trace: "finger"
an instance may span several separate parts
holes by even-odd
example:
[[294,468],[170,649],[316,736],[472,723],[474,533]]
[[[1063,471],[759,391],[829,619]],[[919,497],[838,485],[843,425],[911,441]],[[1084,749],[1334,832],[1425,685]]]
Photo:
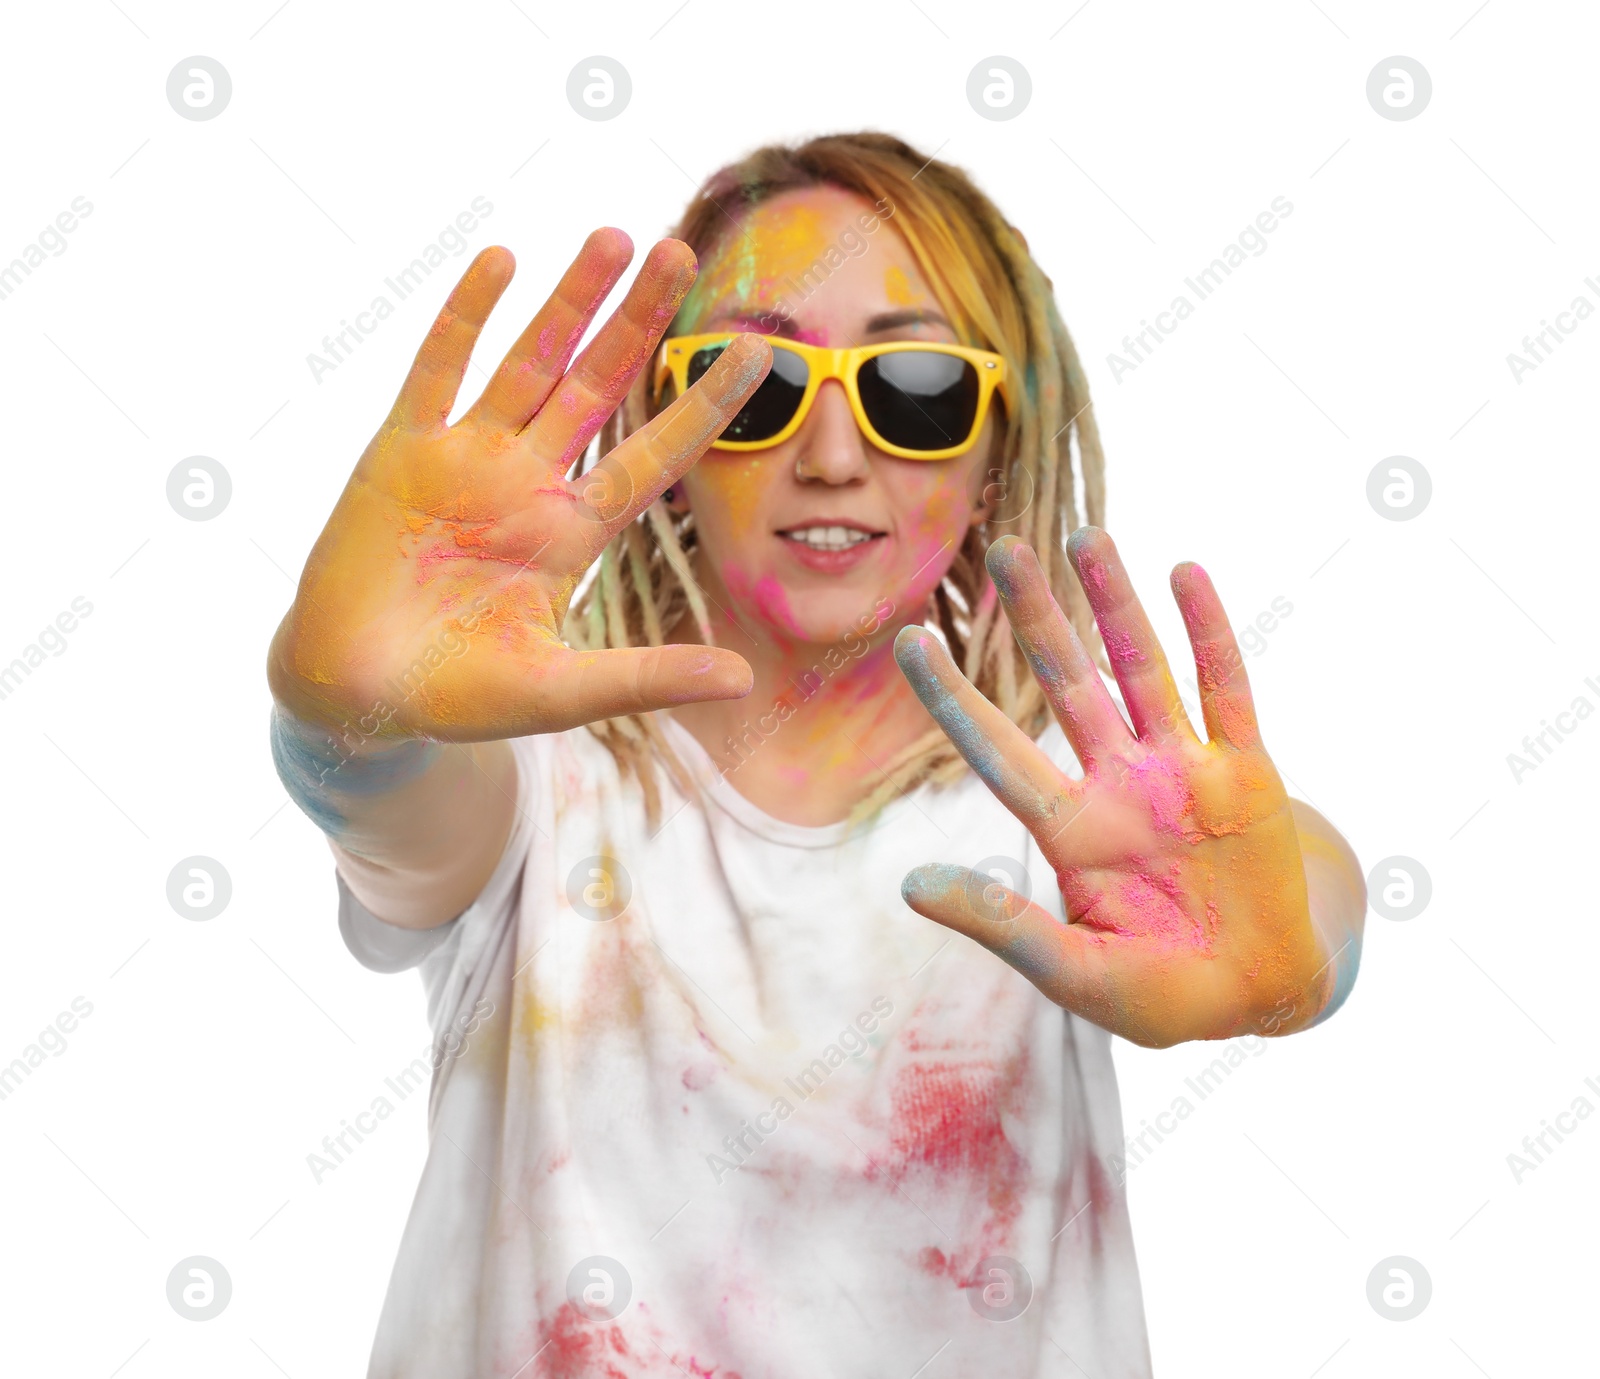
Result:
[[601,228],[591,233],[553,292],[505,356],[488,386],[462,420],[487,427],[516,432],[523,428],[556,386],[588,325],[632,259],[632,241],[621,229]]
[[677,240],[664,240],[654,245],[622,302],[593,339],[523,433],[533,454],[552,457],[562,474],[567,472],[620,402],[667,327],[694,280],[697,270],[693,250]]
[[1085,590],[1135,730],[1142,741],[1158,741],[1186,735],[1197,740],[1184,709],[1162,648],[1134,591],[1110,535],[1096,527],[1082,527],[1068,537],[1067,550]]
[[502,246],[490,246],[477,255],[451,292],[417,354],[395,404],[394,414],[403,424],[418,428],[429,428],[445,424],[456,397],[473,348],[487,318],[514,275],[515,261],[510,251]]
[[989,546],[985,564],[998,592],[1014,634],[1086,774],[1091,774],[1108,751],[1128,747],[1134,738],[1078,636],[1053,597],[1035,552],[1017,537],[1008,535]]
[[750,692],[754,675],[745,659],[726,649],[688,645],[667,646],[582,652],[560,647],[553,656],[543,657],[534,673],[523,667],[523,680],[512,689],[532,710],[529,717],[537,726],[525,726],[523,732],[554,732],[608,718],[663,709],[694,702],[740,698]]
[[1116,1014],[1106,936],[1063,924],[1041,906],[984,875],[959,866],[932,864],[913,869],[902,881],[902,897],[915,912],[976,941],[1013,967],[1058,1005],[1108,1028]]
[[1251,692],[1241,653],[1227,615],[1207,573],[1198,565],[1188,561],[1174,568],[1171,583],[1193,650],[1208,740],[1239,748],[1253,747],[1259,743],[1259,731]]
[[736,336],[701,379],[650,423],[607,454],[604,460],[572,481],[579,496],[578,515],[593,524],[590,546],[596,552],[698,460],[764,379],[771,364],[771,348],[764,338],[751,333]]
[[895,658],[921,701],[977,775],[1046,848],[1077,813],[1077,787],[1055,767],[1026,734],[986,698],[957,670],[942,644],[924,627],[914,625],[903,628],[895,640]]

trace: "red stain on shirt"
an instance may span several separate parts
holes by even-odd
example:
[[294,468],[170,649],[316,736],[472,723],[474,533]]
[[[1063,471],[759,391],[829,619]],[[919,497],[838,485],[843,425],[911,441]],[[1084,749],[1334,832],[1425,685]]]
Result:
[[540,1325],[541,1345],[532,1372],[543,1379],[641,1379],[645,1376],[689,1375],[693,1379],[741,1379],[739,1373],[706,1363],[664,1346],[660,1330],[644,1315],[648,1309],[640,1303],[632,1325],[636,1335],[641,1326],[650,1336],[650,1343],[632,1349],[620,1323],[590,1322],[570,1302],[563,1305],[549,1322]]
[[960,1204],[959,1242],[952,1242],[950,1254],[936,1247],[924,1248],[917,1261],[924,1271],[963,1283],[962,1273],[988,1254],[1004,1253],[1032,1173],[1027,1159],[1006,1136],[1001,1112],[1016,1107],[1026,1093],[1026,1054],[998,1063],[989,1059],[920,1061],[901,1070],[892,1089],[889,1176],[896,1185],[914,1175],[928,1173]]
[[926,1163],[943,1172],[1002,1170],[1001,1177],[1009,1178],[1022,1159],[1006,1138],[1000,1119],[1000,1079],[995,1068],[985,1063],[940,1062],[916,1064],[906,1068],[894,1090],[892,1142],[905,1163]]
[[637,1364],[621,1365],[632,1356],[621,1327],[615,1324],[599,1324],[588,1321],[571,1303],[565,1303],[541,1330],[544,1334],[541,1341],[542,1349],[537,1353],[535,1373],[547,1379],[629,1379],[639,1372]]
[[717,1066],[708,1062],[684,1068],[681,1077],[684,1087],[690,1090],[701,1090],[714,1079],[718,1071]]

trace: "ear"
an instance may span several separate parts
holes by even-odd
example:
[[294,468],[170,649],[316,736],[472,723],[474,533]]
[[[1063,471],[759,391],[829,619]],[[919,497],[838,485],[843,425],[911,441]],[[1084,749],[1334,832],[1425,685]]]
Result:
[[969,529],[981,526],[992,518],[1003,489],[999,476],[1001,472],[997,467],[991,467],[980,472],[979,478],[983,481],[969,517]]
[[1005,479],[1007,464],[997,452],[1001,449],[998,440],[989,446],[989,455],[975,472],[972,479],[973,504],[969,517],[969,528],[975,528],[992,519],[999,505],[1004,502],[1006,487]]

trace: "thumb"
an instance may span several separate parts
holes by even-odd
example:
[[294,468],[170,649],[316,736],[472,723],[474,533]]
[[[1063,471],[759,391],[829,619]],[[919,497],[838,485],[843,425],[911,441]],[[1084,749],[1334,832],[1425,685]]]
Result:
[[1021,973],[1052,1001],[1082,1017],[1109,1028],[1114,1014],[1105,936],[1087,932],[1079,926],[1064,925],[1041,906],[982,873],[949,864],[928,864],[911,870],[902,881],[902,897],[915,912],[976,941]]
[[551,732],[609,718],[703,701],[740,698],[750,692],[754,672],[742,657],[726,649],[693,645],[670,645],[656,647],[591,651],[563,648],[551,664],[540,664],[537,705],[532,706],[539,724],[530,731]]

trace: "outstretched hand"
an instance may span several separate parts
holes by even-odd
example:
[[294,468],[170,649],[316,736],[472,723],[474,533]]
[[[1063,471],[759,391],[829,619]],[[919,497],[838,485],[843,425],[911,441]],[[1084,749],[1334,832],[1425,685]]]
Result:
[[389,415],[365,450],[308,560],[293,604],[274,641],[268,666],[275,697],[299,719],[321,724],[358,724],[362,735],[477,742],[554,731],[607,717],[748,692],[751,668],[732,651],[693,645],[579,652],[561,642],[562,623],[579,580],[607,543],[695,462],[760,383],[770,365],[770,347],[757,336],[738,336],[696,385],[581,476],[569,474],[647,360],[696,276],[694,254],[672,239],[655,244],[620,307],[568,368],[583,333],[632,257],[631,241],[620,230],[597,230],[503,360],[482,395],[453,426],[448,422],[473,346],[515,269],[510,251],[494,246],[477,255],[439,313]]
[[1072,627],[1055,602],[1032,549],[1012,536],[994,543],[986,561],[1015,635],[1084,770],[1082,781],[1062,774],[1031,739],[961,675],[938,640],[920,626],[903,629],[896,642],[896,658],[920,698],[978,775],[1028,829],[1059,879],[1067,925],[1038,904],[965,867],[921,866],[904,878],[903,895],[913,910],[976,940],[1008,962],[1058,1004],[1136,1043],[1161,1047],[1185,1040],[1298,1030],[1318,1017],[1334,985],[1332,962],[1312,926],[1300,841],[1288,796],[1260,740],[1250,690],[1233,632],[1209,577],[1194,563],[1177,566],[1171,582],[1193,648],[1208,740],[1201,742],[1183,708],[1168,664],[1110,538],[1097,528],[1073,534],[1067,549],[1092,607],[1131,721],[1125,721]]

